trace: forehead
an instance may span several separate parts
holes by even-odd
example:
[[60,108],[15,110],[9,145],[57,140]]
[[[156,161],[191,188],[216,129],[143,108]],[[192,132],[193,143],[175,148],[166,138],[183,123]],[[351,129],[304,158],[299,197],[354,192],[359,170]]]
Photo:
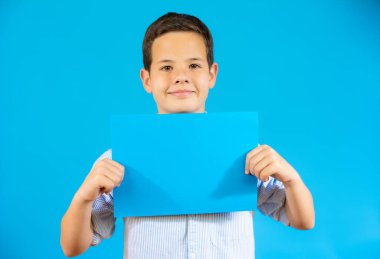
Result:
[[181,59],[188,59],[196,57],[201,58],[206,60],[206,48],[205,43],[203,38],[200,34],[193,32],[170,32],[162,35],[154,40],[152,47],[152,63],[157,62],[162,59],[168,59],[172,60]]

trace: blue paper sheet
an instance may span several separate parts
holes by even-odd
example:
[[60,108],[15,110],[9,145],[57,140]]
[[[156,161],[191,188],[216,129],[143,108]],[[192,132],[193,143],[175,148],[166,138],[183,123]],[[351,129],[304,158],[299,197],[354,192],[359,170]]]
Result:
[[256,177],[244,174],[246,154],[258,145],[258,116],[256,112],[244,112],[234,113],[173,114],[129,115],[116,115],[111,118],[113,160],[125,165],[125,177],[120,187],[114,190],[114,205],[116,217],[170,215],[212,213],[251,210],[256,209],[257,199],[257,181]]

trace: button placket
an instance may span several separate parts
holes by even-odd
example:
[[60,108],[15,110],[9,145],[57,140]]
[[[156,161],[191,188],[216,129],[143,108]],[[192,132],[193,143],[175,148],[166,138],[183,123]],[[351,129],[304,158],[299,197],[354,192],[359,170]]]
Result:
[[196,219],[196,215],[189,215],[188,222],[188,258],[191,259],[196,259],[197,255],[198,235],[197,224]]

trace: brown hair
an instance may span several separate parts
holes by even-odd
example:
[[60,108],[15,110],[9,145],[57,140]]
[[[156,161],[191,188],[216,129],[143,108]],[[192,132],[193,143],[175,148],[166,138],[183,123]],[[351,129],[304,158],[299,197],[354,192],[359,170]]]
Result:
[[152,46],[155,39],[160,36],[166,33],[180,31],[195,32],[199,34],[203,37],[205,43],[206,49],[207,61],[210,68],[214,61],[213,52],[213,41],[211,33],[206,25],[200,20],[197,17],[185,14],[181,14],[170,12],[160,17],[149,26],[145,34],[143,42],[143,60],[144,68],[149,72],[152,61]]

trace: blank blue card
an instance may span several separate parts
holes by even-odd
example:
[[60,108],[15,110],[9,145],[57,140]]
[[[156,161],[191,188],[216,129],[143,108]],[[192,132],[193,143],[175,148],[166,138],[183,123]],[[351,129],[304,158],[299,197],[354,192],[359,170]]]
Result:
[[114,189],[114,201],[115,217],[196,214],[252,210],[256,209],[257,199],[257,179],[253,176],[244,174],[246,154],[258,145],[258,116],[256,112],[200,113],[133,115],[116,115],[111,118],[112,140],[112,159],[125,166],[125,177],[119,188]]

